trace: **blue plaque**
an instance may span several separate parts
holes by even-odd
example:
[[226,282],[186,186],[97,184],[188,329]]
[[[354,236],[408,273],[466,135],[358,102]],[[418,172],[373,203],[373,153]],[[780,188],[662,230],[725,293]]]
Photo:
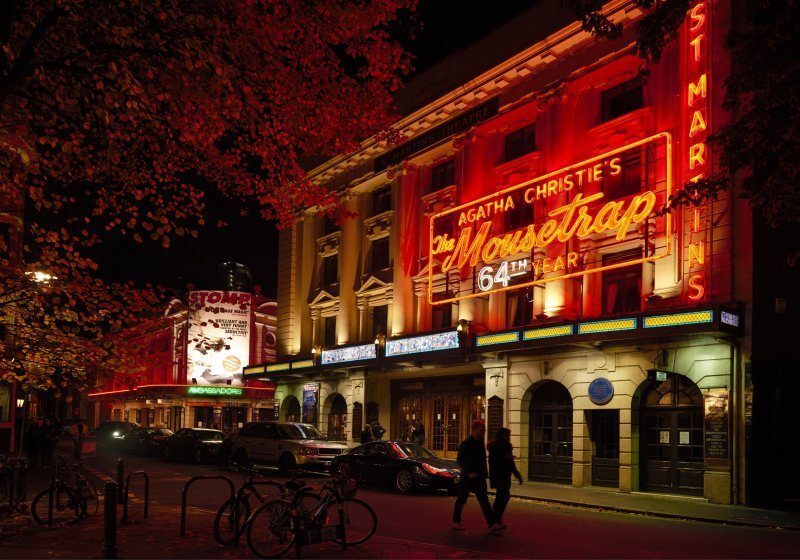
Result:
[[596,378],[590,384],[588,390],[589,397],[592,402],[599,405],[606,404],[611,400],[614,394],[614,388],[612,382],[605,378]]

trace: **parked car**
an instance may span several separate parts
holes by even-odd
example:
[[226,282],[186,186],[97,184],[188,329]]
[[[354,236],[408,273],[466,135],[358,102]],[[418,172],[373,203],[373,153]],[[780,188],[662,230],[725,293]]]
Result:
[[224,438],[223,431],[201,428],[185,428],[179,430],[167,439],[164,444],[163,457],[168,460],[192,460],[198,464],[206,462],[215,458],[220,445]]
[[152,454],[161,455],[166,441],[169,437],[173,435],[173,431],[162,428],[137,428],[126,436],[124,440],[124,447],[126,451],[130,453],[152,455]]
[[121,421],[106,421],[99,425],[95,432],[97,439],[98,445],[108,447],[121,445],[127,435],[137,429],[137,425],[133,423]]
[[244,425],[231,442],[231,464],[254,463],[268,465],[276,465],[282,473],[298,467],[311,470],[328,470],[334,458],[347,451],[347,446],[338,443],[328,442],[315,426],[310,424],[286,422],[252,422]]
[[416,489],[443,489],[453,493],[460,482],[460,469],[456,461],[439,458],[432,452],[419,444],[399,441],[375,441],[357,447],[333,460],[332,470],[344,465],[365,483],[393,487],[404,494]]

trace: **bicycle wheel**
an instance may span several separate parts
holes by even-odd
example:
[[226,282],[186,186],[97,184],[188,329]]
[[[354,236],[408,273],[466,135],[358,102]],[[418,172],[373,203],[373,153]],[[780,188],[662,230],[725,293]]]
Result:
[[377,517],[374,511],[369,505],[362,501],[354,498],[344,498],[341,503],[341,511],[338,504],[334,502],[328,508],[328,514],[330,519],[330,523],[338,523],[340,519],[340,510],[343,517],[344,529],[344,542],[340,539],[335,542],[348,545],[357,545],[365,542],[374,535],[377,527]]
[[274,500],[262,506],[256,511],[247,527],[247,542],[253,553],[262,558],[275,558],[287,552],[294,542],[296,534],[294,523],[294,518],[291,514],[292,504],[286,500]]
[[74,522],[82,515],[83,507],[81,497],[71,488],[64,486],[46,489],[39,493],[34,499],[31,505],[31,510],[32,516],[36,522],[42,525],[48,525],[48,512],[51,492],[53,500],[53,509],[52,524],[56,525],[69,524]]
[[87,477],[79,473],[74,473],[75,483],[72,489],[76,491],[82,500],[83,511],[83,515],[91,517],[97,514],[99,507],[99,498],[97,490],[94,484],[89,481]]
[[247,522],[250,516],[250,507],[249,502],[245,499],[228,499],[220,508],[215,516],[213,528],[215,540],[222,545],[229,545],[235,542],[239,533]]

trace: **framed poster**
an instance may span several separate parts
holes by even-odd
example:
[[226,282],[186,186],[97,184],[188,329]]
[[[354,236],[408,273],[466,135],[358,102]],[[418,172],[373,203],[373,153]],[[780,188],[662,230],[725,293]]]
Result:
[[705,412],[704,426],[705,430],[704,443],[705,457],[716,459],[729,459],[728,402],[728,389],[713,389],[706,392],[704,396]]
[[308,383],[303,386],[302,399],[302,422],[317,425],[319,393],[319,383]]

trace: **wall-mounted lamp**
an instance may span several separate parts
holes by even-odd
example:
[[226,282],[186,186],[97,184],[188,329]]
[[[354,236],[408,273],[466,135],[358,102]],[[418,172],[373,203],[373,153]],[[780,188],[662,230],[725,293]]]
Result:
[[17,398],[16,400],[16,404],[17,408],[23,408],[25,403],[25,399],[23,398]]
[[469,327],[469,321],[464,319],[462,319],[458,321],[457,328],[457,332],[464,334],[468,333]]
[[385,340],[386,338],[384,334],[377,334],[375,338],[375,345],[379,346],[383,346],[385,344]]
[[314,345],[313,347],[312,345],[311,351],[312,355],[316,355],[321,353],[321,347],[318,345]]

